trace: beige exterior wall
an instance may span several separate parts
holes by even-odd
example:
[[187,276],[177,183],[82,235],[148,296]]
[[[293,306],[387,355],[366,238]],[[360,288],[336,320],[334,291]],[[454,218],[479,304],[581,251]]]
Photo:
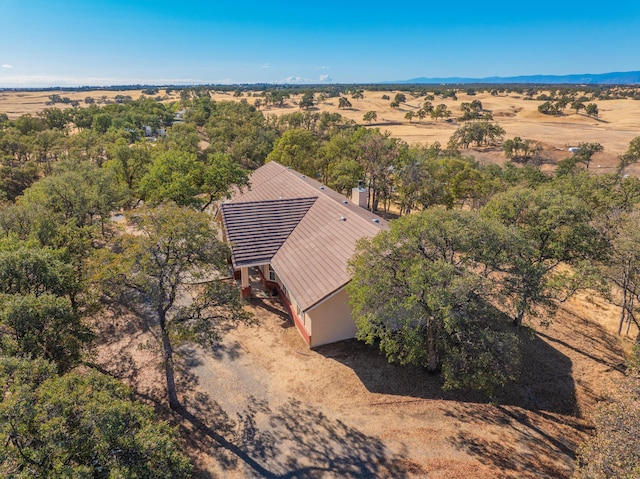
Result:
[[[290,302],[292,309],[296,312],[301,323],[311,337],[310,348],[355,337],[356,327],[347,303],[348,297],[344,288],[307,312],[302,312],[296,300],[276,274],[275,281],[285,293],[286,298]],[[261,268],[265,278],[269,279],[269,266],[264,264]]]
[[356,327],[351,315],[347,302],[347,292],[343,289],[307,312],[305,320],[305,324],[313,324],[313,333],[311,336],[311,347],[313,347],[355,337],[356,331]]

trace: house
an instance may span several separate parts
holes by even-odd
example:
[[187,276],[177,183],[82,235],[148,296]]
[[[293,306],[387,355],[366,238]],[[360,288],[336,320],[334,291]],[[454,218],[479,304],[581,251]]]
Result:
[[354,189],[353,202],[315,180],[274,162],[269,162],[252,173],[250,177],[250,189],[238,192],[218,209],[217,218],[222,223],[223,239],[231,245],[233,270],[240,278],[243,295],[250,296],[249,268],[255,268],[261,277],[264,287],[278,294],[290,313],[300,333],[310,347],[314,347],[354,337],[357,329],[351,315],[345,287],[350,280],[346,264],[354,253],[357,239],[375,236],[379,231],[388,229],[387,222],[365,209],[369,192],[360,186]]

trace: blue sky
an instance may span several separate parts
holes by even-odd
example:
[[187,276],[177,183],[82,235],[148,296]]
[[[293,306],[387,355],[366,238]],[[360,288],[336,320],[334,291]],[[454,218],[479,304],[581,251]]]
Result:
[[507,1],[462,1],[354,2],[329,0],[313,3],[274,1],[250,2],[97,0],[0,0],[0,86],[70,86],[75,85],[233,83],[357,83],[402,80],[418,77],[476,77],[545,74],[597,73],[640,70],[640,2],[627,0],[612,2],[541,0],[533,2]]

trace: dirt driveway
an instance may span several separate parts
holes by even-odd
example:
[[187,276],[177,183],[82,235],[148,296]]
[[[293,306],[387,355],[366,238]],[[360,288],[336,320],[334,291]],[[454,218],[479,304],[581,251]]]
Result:
[[[523,334],[523,374],[521,380],[506,392],[497,405],[478,395],[442,392],[438,377],[427,375],[422,369],[389,365],[379,352],[354,340],[309,350],[278,302],[254,299],[249,307],[260,321],[258,326],[241,326],[227,333],[220,348],[210,351],[183,346],[179,380],[185,412],[173,416],[198,467],[198,478],[342,478],[412,477],[445,478],[557,478],[571,476],[576,447],[590,431],[587,415],[591,407],[620,375],[623,354],[617,340],[594,322],[562,309],[551,327],[534,336]],[[108,327],[120,331],[126,326],[125,334],[113,334],[99,349],[103,366],[135,387],[141,397],[151,401],[166,415],[165,400],[159,358],[153,347],[139,347],[153,344],[152,333],[129,319],[120,318]]]

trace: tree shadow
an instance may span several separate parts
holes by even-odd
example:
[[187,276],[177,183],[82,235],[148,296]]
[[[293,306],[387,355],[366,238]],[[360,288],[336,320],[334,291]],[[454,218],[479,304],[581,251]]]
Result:
[[246,477],[314,479],[324,477],[365,478],[404,478],[424,472],[419,466],[411,462],[402,454],[392,454],[379,438],[366,435],[360,431],[338,420],[330,419],[321,412],[295,399],[291,399],[276,408],[266,402],[251,398],[247,407],[232,418],[214,401],[207,394],[199,393],[185,401],[185,406],[179,413],[182,419],[183,436],[189,437],[192,447],[212,455],[224,470],[242,469]]
[[[458,408],[444,412],[449,416],[473,426],[459,432],[449,440],[454,447],[464,450],[483,464],[497,468],[501,472],[495,477],[506,478],[554,478],[569,477],[575,457],[576,449],[584,432],[591,430],[584,420],[541,412],[537,413],[507,406],[478,405],[473,408]],[[500,435],[496,437],[481,432],[488,424],[500,426]]]
[[502,391],[492,398],[480,392],[467,390],[446,391],[442,389],[443,381],[439,375],[428,373],[423,367],[390,364],[376,346],[369,346],[359,341],[349,340],[316,348],[315,351],[327,358],[333,359],[351,368],[369,392],[397,396],[405,396],[422,399],[437,399],[473,403],[488,403],[493,401],[532,410],[542,410],[554,413],[575,415],[579,413],[572,371],[572,363],[571,359],[525,328],[513,330],[519,336],[521,363],[521,374],[518,380],[510,384]]

